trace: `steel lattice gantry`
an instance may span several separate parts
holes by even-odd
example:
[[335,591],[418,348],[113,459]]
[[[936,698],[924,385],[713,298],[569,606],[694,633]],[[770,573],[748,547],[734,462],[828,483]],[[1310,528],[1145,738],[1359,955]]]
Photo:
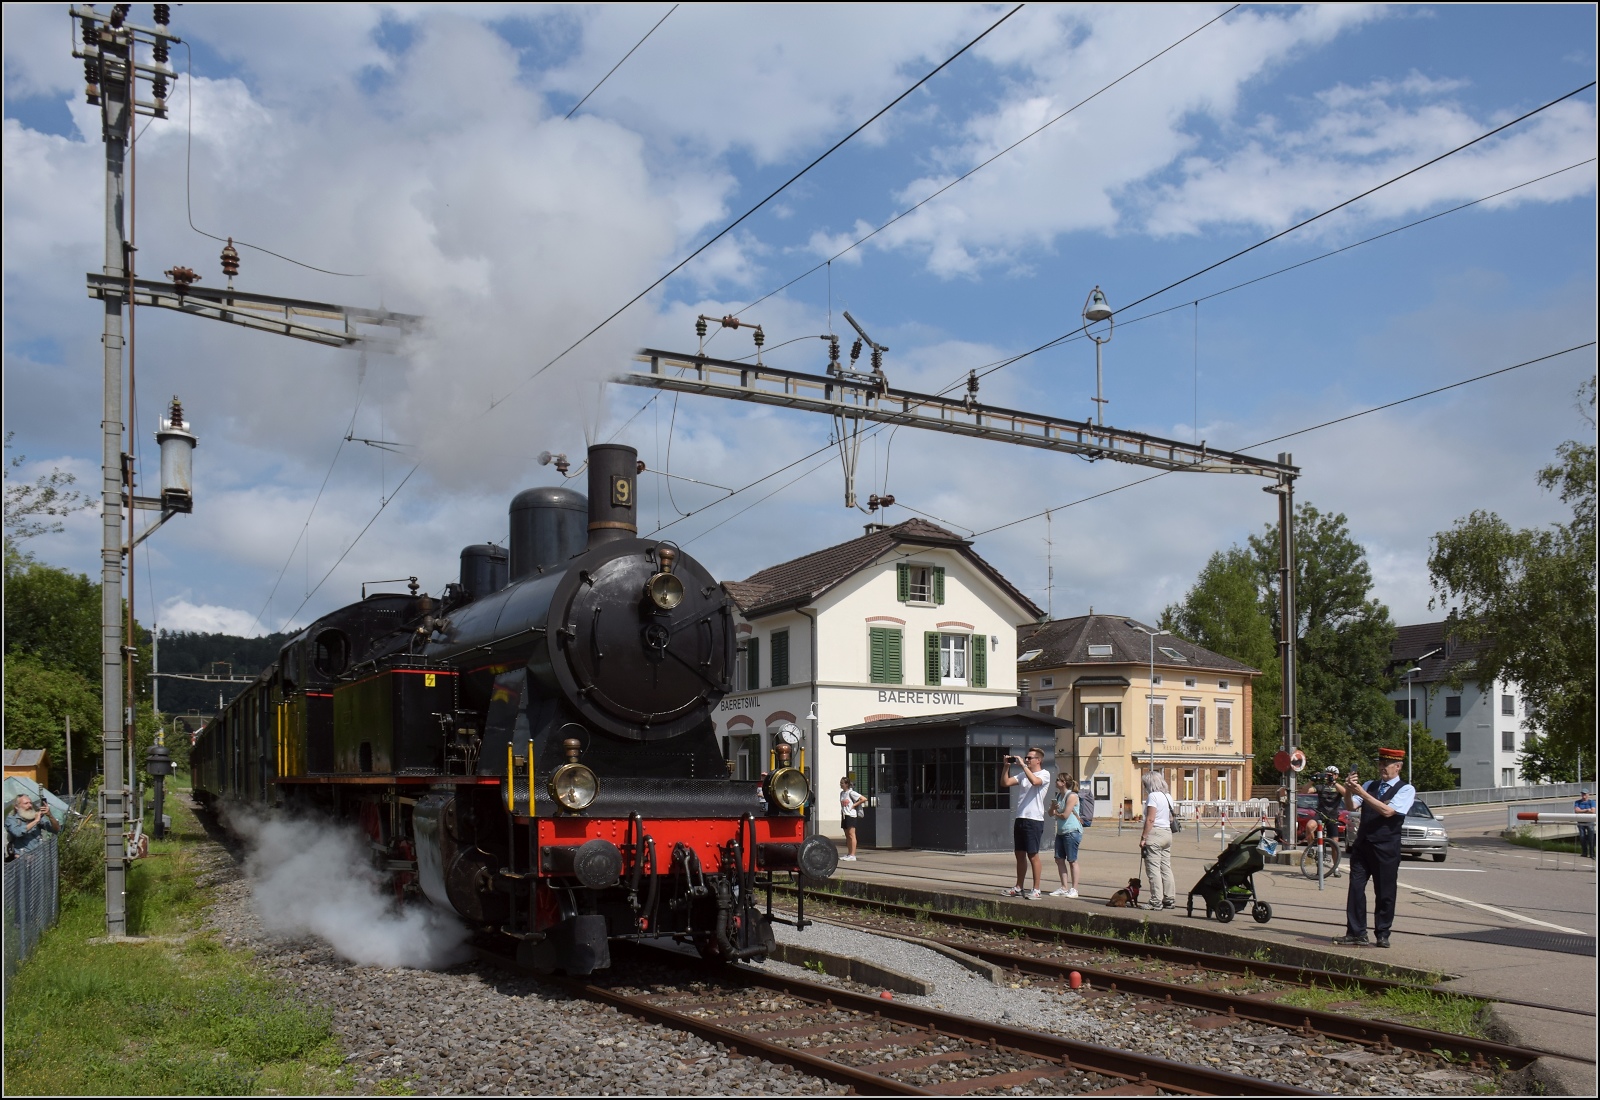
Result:
[[732,399],[875,421],[1142,465],[1169,471],[1248,474],[1277,479],[1297,477],[1299,470],[1289,463],[1229,452],[1097,424],[981,404],[970,394],[960,397],[925,394],[889,388],[858,374],[821,375],[701,356],[642,349],[635,360],[649,365],[649,373],[625,373],[614,380],[625,384]]
[[944,396],[893,389],[882,374],[843,370],[816,375],[764,365],[644,348],[634,357],[650,369],[619,374],[613,380],[628,385],[771,405],[846,418],[906,426],[1144,466],[1170,472],[1245,474],[1273,480],[1264,490],[1278,496],[1280,633],[1278,645],[1283,684],[1281,722],[1283,752],[1288,753],[1298,746],[1295,637],[1298,623],[1295,601],[1296,564],[1293,531],[1293,487],[1301,471],[1286,453],[1273,460],[1120,429],[1111,426],[986,405],[976,401],[977,377],[972,373],[964,396]]

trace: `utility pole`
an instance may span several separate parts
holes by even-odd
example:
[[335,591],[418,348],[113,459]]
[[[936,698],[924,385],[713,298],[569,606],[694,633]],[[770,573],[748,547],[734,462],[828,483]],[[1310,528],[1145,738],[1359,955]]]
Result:
[[[104,830],[106,929],[110,936],[126,935],[126,891],[127,855],[123,833],[132,811],[125,773],[133,723],[132,708],[124,708],[124,641],[122,619],[124,538],[122,533],[125,480],[122,397],[123,310],[132,259],[125,233],[124,169],[133,125],[139,115],[167,117],[166,95],[177,74],[167,64],[171,45],[181,41],[165,31],[171,17],[169,4],[154,4],[155,28],[128,23],[129,4],[116,4],[108,16],[85,4],[69,11],[82,37],[72,56],[83,59],[87,102],[101,107],[105,153],[104,278],[102,464],[102,745],[103,783],[100,809]],[[150,99],[140,99],[141,81],[148,83]],[[149,61],[140,58],[140,49],[148,49]]]

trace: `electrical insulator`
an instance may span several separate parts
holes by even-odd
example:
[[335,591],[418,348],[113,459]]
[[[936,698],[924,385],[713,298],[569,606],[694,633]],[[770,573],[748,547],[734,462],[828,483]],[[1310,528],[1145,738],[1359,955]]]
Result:
[[129,4],[117,4],[113,6],[110,18],[110,24],[113,29],[120,29],[131,7]]
[[872,368],[875,373],[880,373],[882,365],[882,353],[880,349],[874,347],[871,358]]
[[84,72],[85,80],[90,89],[89,95],[98,95],[98,69],[94,59],[84,59]]
[[170,22],[170,5],[165,3],[158,3],[153,5],[154,13],[154,20],[158,26],[167,26]]
[[840,346],[836,335],[829,336],[829,370],[836,372],[839,368]]
[[229,237],[220,257],[223,273],[229,278],[231,287],[231,281],[239,272],[240,257],[238,252],[234,246],[231,237]]
[[158,38],[154,44],[153,49],[153,58],[158,63],[164,64],[169,60],[170,54],[170,48],[168,40],[164,38]]
[[700,316],[697,320],[695,326],[696,335],[703,340],[707,333],[707,323],[704,316]]
[[764,344],[764,333],[761,327],[757,326],[754,333],[754,341],[755,345],[759,350]]
[[83,42],[86,46],[94,47],[99,45],[100,34],[98,25],[85,18],[81,23],[81,30]]
[[850,354],[850,360],[853,367],[859,359],[863,346],[862,342],[858,339],[853,343]]
[[152,79],[152,90],[154,98],[158,101],[163,101],[167,98],[168,87],[166,77],[160,74],[156,74]]

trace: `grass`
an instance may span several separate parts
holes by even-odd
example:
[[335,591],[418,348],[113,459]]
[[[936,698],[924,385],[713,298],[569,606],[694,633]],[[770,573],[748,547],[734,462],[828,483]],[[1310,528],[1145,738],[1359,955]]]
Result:
[[161,938],[140,942],[104,942],[103,884],[99,874],[84,874],[79,846],[97,858],[101,834],[93,825],[78,829],[63,852],[62,917],[14,977],[4,1021],[4,1070],[8,1095],[171,1095],[324,1094],[349,1090],[328,1011],[302,1004],[286,987],[259,972],[247,952],[227,949],[199,928],[207,900],[195,882],[205,834],[185,804],[172,802],[173,827],[164,841],[152,841],[149,858],[131,864],[128,883],[128,934]]
[[1505,835],[1505,839],[1517,846],[1543,851],[1580,855],[1579,841],[1576,837],[1543,838],[1532,835],[1531,827],[1523,826]]
[[1322,1010],[1335,1003],[1354,1003],[1360,1006],[1354,1014],[1366,1017],[1379,1017],[1418,1027],[1471,1037],[1484,1037],[1483,1017],[1484,1001],[1417,988],[1389,989],[1375,995],[1353,984],[1344,986],[1295,988],[1279,996],[1279,1003],[1298,1007]]

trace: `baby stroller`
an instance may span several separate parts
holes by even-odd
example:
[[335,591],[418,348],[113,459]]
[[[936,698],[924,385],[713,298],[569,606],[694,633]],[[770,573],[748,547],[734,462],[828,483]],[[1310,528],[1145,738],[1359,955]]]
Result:
[[1257,898],[1252,876],[1264,868],[1266,856],[1277,851],[1277,843],[1272,837],[1282,837],[1273,826],[1257,826],[1231,842],[1188,894],[1188,915],[1193,916],[1195,896],[1199,896],[1205,905],[1206,915],[1224,923],[1231,922],[1236,914],[1249,907],[1255,921],[1264,924],[1271,920],[1271,905]]

